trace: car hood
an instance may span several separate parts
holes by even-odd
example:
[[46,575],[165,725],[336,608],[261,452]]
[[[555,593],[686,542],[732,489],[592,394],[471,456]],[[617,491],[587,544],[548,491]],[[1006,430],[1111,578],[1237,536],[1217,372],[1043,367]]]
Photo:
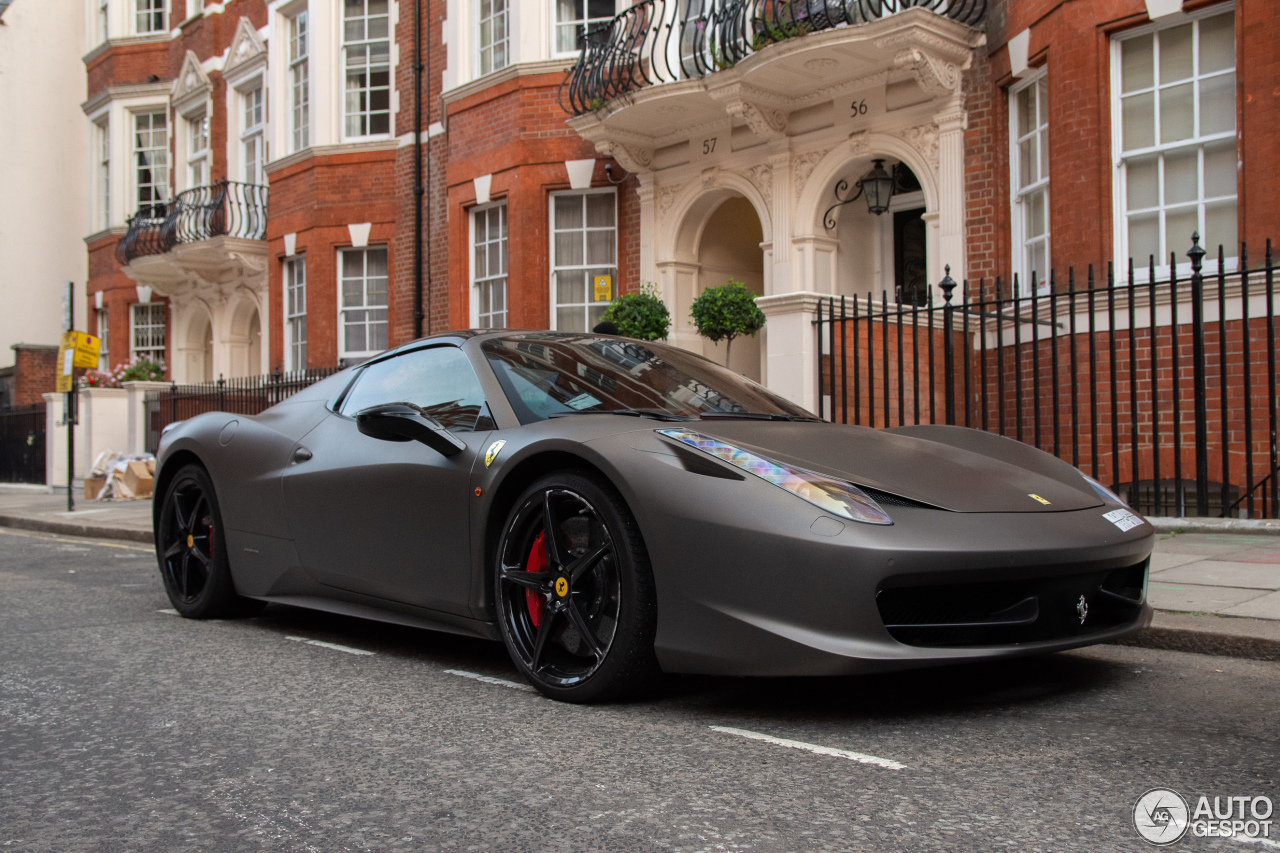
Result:
[[956,512],[1056,512],[1103,506],[1103,502],[1074,468],[1024,444],[978,431],[947,427],[916,427],[911,434],[853,426],[802,422],[724,421],[691,422],[685,428],[724,440],[780,462],[834,476],[864,486]]

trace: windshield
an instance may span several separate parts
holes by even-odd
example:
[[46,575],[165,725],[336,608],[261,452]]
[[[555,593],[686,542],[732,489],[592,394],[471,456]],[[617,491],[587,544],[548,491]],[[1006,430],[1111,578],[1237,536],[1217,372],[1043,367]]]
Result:
[[693,419],[709,413],[756,414],[808,419],[815,416],[750,380],[697,355],[666,345],[591,336],[556,333],[528,333],[483,341],[482,350],[522,424],[578,413],[635,412]]

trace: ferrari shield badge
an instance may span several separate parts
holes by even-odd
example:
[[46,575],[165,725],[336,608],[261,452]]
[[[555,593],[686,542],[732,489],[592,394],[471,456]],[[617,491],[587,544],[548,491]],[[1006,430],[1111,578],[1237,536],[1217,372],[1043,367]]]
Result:
[[486,468],[490,466],[497,457],[506,442],[505,440],[497,440],[490,444],[485,453],[485,462]]
[[556,579],[555,586],[556,595],[562,598],[568,594],[568,580],[563,576]]

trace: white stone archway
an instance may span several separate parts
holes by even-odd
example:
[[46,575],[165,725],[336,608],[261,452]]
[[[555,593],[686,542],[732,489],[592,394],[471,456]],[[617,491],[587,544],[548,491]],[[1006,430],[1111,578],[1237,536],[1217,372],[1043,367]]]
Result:
[[198,383],[213,379],[215,363],[213,342],[215,338],[214,317],[210,308],[203,300],[193,299],[175,307],[174,327],[177,332],[174,349],[175,363],[173,372],[175,381],[183,383]]
[[[705,230],[713,214],[730,198],[743,198],[749,202],[759,221],[762,233],[767,237],[771,232],[772,215],[766,198],[754,184],[742,175],[727,172],[704,176],[704,180],[684,186],[680,192],[667,191],[660,205],[667,207],[658,219],[656,281],[665,301],[672,312],[672,330],[667,340],[681,347],[704,354],[709,346],[697,333],[689,317],[691,303],[703,288],[699,258]],[[769,293],[770,245],[765,243],[761,247],[764,273],[763,292]]]
[[263,314],[255,293],[242,287],[229,300],[224,313],[226,324],[224,348],[225,355],[222,362],[227,368],[225,375],[238,377],[260,375],[267,360],[263,351],[262,318]]

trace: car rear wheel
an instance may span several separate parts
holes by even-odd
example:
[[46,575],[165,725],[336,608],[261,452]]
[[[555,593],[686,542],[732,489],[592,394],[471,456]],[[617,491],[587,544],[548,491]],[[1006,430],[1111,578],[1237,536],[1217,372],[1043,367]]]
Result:
[[544,477],[524,491],[508,517],[498,549],[495,583],[499,621],[506,647],[520,672],[544,695],[565,701],[588,702],[619,698],[644,689],[659,672],[652,647],[656,630],[656,598],[651,568],[637,524],[622,500],[612,488],[592,478],[570,471]]
[[237,596],[230,574],[220,512],[212,482],[206,471],[198,465],[190,464],[179,470],[165,490],[156,537],[157,553],[165,590],[174,608],[184,617],[200,619],[247,615],[261,608],[261,603]]

